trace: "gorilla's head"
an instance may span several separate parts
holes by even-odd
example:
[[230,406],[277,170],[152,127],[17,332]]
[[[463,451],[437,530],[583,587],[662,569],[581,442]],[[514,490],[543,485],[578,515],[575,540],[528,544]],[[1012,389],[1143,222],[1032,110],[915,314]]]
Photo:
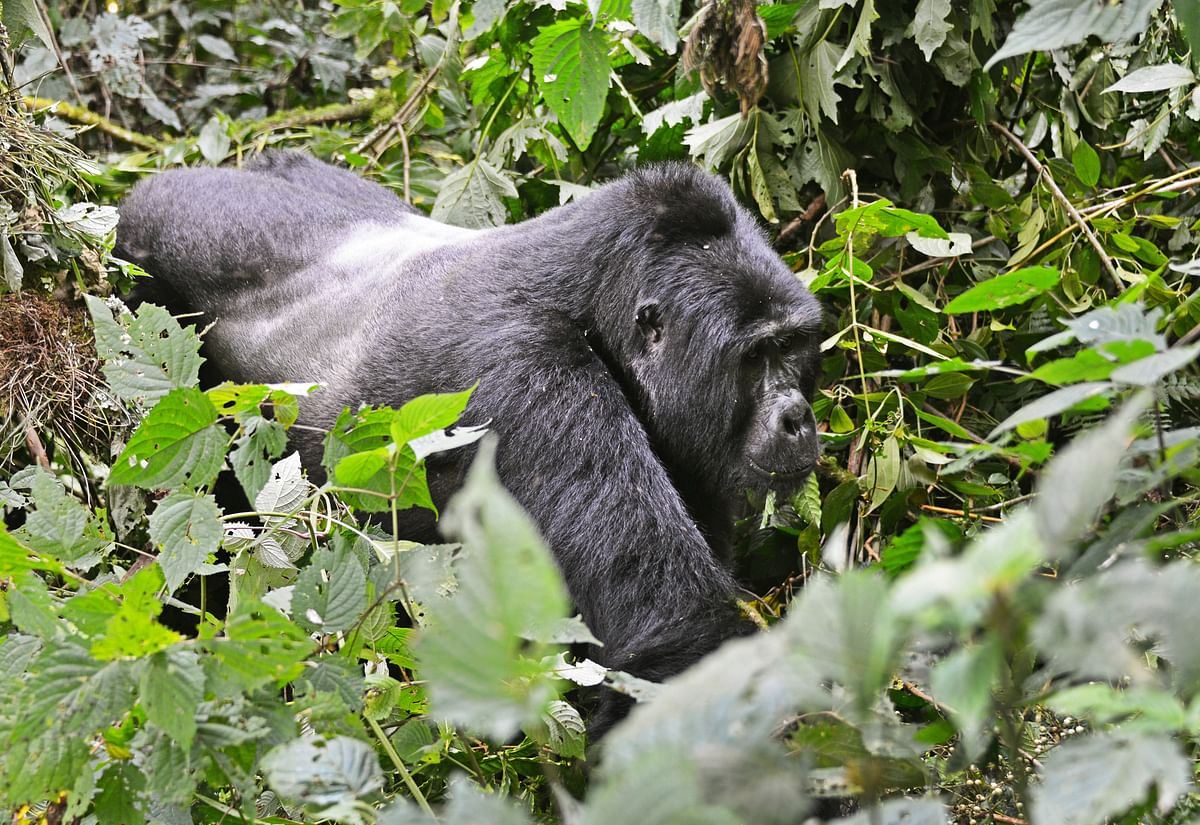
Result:
[[645,235],[633,243],[642,251],[633,268],[621,273],[626,282],[619,317],[611,317],[618,360],[655,449],[693,508],[721,507],[744,489],[791,491],[799,486],[815,465],[818,454],[816,428],[810,405],[817,377],[822,314],[818,302],[772,250],[753,218],[735,202],[726,185],[691,166],[653,166],[628,179],[630,206],[646,214]]

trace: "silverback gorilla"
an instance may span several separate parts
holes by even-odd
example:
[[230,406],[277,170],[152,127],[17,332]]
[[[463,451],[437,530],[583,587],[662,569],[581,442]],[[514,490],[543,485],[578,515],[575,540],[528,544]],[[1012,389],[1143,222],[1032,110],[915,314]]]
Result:
[[[487,423],[500,437],[497,459],[500,478],[539,524],[561,567],[577,609],[605,646],[598,654],[604,663],[655,680],[676,673],[744,627],[735,608],[728,547],[736,502],[746,488],[792,490],[811,472],[818,455],[810,403],[816,377],[821,314],[818,304],[770,248],[752,217],[736,203],[726,184],[689,165],[643,167],[573,203],[517,225],[474,232],[433,222],[380,186],[296,152],[271,152],[241,169],[185,169],[160,174],[139,184],[120,207],[117,254],[144,267],[173,295],[167,306],[201,313],[214,323],[206,338],[207,354],[224,377],[245,382],[316,380],[325,386],[302,404],[301,425],[291,435],[310,474],[319,478],[322,434],[346,405],[398,405],[421,393],[459,391],[477,382],[466,423]],[[429,477],[435,501],[444,502],[460,481],[473,451],[463,449],[430,460]],[[411,511],[403,527],[412,538],[434,540],[433,523],[424,512]]]

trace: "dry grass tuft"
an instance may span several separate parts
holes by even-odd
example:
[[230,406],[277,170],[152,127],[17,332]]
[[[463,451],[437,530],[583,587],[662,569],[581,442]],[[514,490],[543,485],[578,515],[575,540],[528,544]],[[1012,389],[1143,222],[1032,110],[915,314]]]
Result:
[[129,412],[107,391],[93,343],[92,334],[82,310],[28,291],[0,296],[0,466],[10,465],[18,450],[25,450],[34,461],[43,445],[67,451],[58,458],[82,471],[84,454],[107,461],[114,433],[130,424]]

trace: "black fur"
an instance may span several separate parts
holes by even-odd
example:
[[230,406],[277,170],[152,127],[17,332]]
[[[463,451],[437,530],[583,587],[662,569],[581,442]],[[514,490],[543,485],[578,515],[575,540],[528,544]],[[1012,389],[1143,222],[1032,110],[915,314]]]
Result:
[[[195,169],[164,173],[139,184],[122,205],[117,252],[165,280],[186,306],[216,321],[205,346],[225,376],[242,381],[320,380],[326,387],[303,403],[301,423],[327,429],[341,408],[363,402],[397,406],[421,393],[459,391],[478,381],[466,423],[489,421],[500,437],[498,469],[506,485],[534,517],[558,559],[577,607],[606,647],[598,653],[605,663],[655,680],[679,671],[743,627],[733,604],[734,582],[726,567],[733,508],[745,488],[794,489],[816,463],[816,434],[808,401],[814,389],[821,314],[817,303],[773,252],[752,218],[734,200],[725,184],[689,165],[644,167],[579,201],[517,225],[478,232],[442,229],[378,186],[297,153],[270,153],[237,170]],[[460,481],[472,451],[460,449],[429,468],[435,501],[443,502]],[[299,429],[292,435],[311,474],[320,476],[321,434]],[[413,510],[403,526],[415,539],[434,539],[432,521]]]

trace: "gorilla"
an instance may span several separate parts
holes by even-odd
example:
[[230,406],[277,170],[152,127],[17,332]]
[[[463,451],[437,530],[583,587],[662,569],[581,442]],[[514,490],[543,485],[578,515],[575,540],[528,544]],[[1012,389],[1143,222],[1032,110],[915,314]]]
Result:
[[[793,491],[814,468],[818,450],[812,410],[822,316],[818,303],[772,250],[752,216],[737,203],[726,184],[688,164],[643,167],[581,199],[516,225],[474,231],[434,222],[381,186],[297,152],[267,152],[240,168],[171,170],[140,182],[121,205],[116,254],[151,272],[170,308],[200,313],[213,323],[204,346],[223,377],[241,382],[320,381],[324,388],[302,402],[300,424],[290,435],[310,475],[321,479],[322,434],[346,406],[399,405],[423,393],[460,391],[478,382],[463,423],[487,423],[499,436],[497,467],[502,481],[534,518],[557,559],[576,607],[605,647],[594,653],[604,664],[656,681],[679,671],[748,625],[736,609],[728,548],[739,499],[747,489]],[[429,458],[428,475],[435,502],[443,503],[461,480],[474,450],[461,449]],[[401,526],[415,540],[437,540],[431,515],[413,509]]]

